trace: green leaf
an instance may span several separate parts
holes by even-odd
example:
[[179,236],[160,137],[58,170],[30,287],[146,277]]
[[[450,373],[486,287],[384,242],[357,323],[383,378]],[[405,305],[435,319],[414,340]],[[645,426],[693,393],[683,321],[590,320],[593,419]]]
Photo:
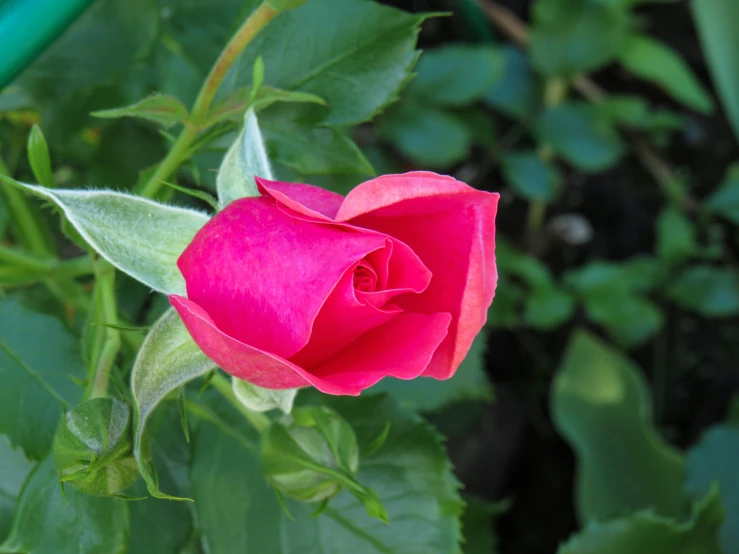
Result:
[[120,270],[159,292],[185,294],[185,283],[176,265],[177,260],[196,234],[209,218],[206,214],[194,210],[160,204],[140,197],[117,192],[101,190],[52,190],[39,186],[20,184],[23,189],[55,204],[89,245]]
[[564,276],[564,281],[583,295],[596,294],[605,289],[610,291],[629,292],[633,290],[634,284],[630,281],[624,278],[625,275],[623,269],[619,264],[609,262],[593,261],[582,267],[567,272]]
[[0,544],[7,537],[11,527],[15,505],[23,483],[35,464],[27,460],[20,449],[16,450],[12,448],[6,437],[0,435]]
[[[164,74],[170,87],[157,89],[173,94],[186,101],[193,101],[203,80],[236,28],[259,4],[259,0],[223,0],[211,1],[206,4],[193,0],[156,0],[161,13],[166,16],[160,19],[160,35],[166,38],[160,48],[161,59],[157,60],[163,67],[157,69]],[[245,71],[248,67],[248,80],[251,80],[254,59],[248,65],[240,64]],[[189,89],[193,84],[192,99],[176,93]]]
[[496,122],[484,108],[477,106],[469,106],[469,107],[458,110],[452,113],[462,122],[466,125],[472,138],[473,144],[482,148],[491,150],[495,148],[497,143],[496,136]]
[[514,248],[504,240],[498,239],[496,246],[496,260],[500,274],[514,276],[520,279],[533,288],[540,288],[551,287],[553,283],[552,275],[548,267],[532,256],[524,253]]
[[580,533],[561,546],[556,554],[723,554],[717,539],[717,531],[723,519],[723,512],[718,494],[714,490],[694,506],[692,517],[686,521],[681,522],[659,516],[649,511],[639,511],[630,515],[603,523],[591,523]]
[[639,345],[654,335],[663,327],[664,319],[661,310],[652,302],[646,298],[631,294],[625,294],[614,291],[611,295],[606,289],[590,295],[585,299],[585,305],[588,316],[592,321],[604,327],[612,338],[620,345],[627,348]]
[[288,91],[270,87],[260,86],[252,102],[252,88],[240,89],[229,94],[216,104],[209,115],[206,125],[210,126],[220,122],[229,120],[239,122],[243,121],[244,114],[251,101],[255,112],[263,110],[275,103],[309,103],[326,106],[326,102],[321,98],[315,95],[298,91]]
[[276,103],[296,103],[300,104],[304,103],[325,106],[329,105],[321,97],[307,92],[283,90],[272,87],[261,86],[254,100],[254,107],[256,111],[260,111]]
[[294,112],[281,108],[264,112],[264,133],[271,159],[303,175],[348,174],[374,175],[374,170],[360,149],[349,137],[344,130],[318,126],[311,122],[306,122],[293,118]]
[[148,52],[158,32],[159,10],[156,0],[104,0],[94,4],[32,65],[22,75],[18,83],[38,101],[52,102],[58,106],[60,101],[74,93],[87,91],[95,86],[112,83],[126,71],[136,59]]
[[730,167],[723,181],[719,186],[705,201],[705,206],[714,212],[725,217],[734,223],[739,225],[739,171],[732,171]]
[[259,54],[263,57],[266,70],[265,84],[285,90],[296,90],[313,94],[325,100],[331,108],[323,123],[330,125],[351,125],[370,119],[395,98],[408,79],[417,57],[415,46],[420,25],[428,16],[408,13],[365,0],[312,0],[296,10],[283,13],[252,41],[242,56],[237,81],[242,86],[250,82],[252,62]]
[[528,199],[539,199],[549,201],[553,200],[556,195],[561,179],[560,175],[554,166],[546,163],[534,152],[510,152],[503,157],[502,166],[504,178],[519,195]]
[[[146,498],[139,501],[128,503],[131,523],[131,535],[127,552],[132,554],[148,552],[162,554],[180,552],[180,548],[192,534],[194,525],[189,504],[178,502],[172,502],[155,498]],[[161,488],[182,497],[190,496],[188,475],[190,459],[190,446],[186,441],[181,429],[179,415],[174,402],[170,402],[157,411],[151,419],[148,428],[151,439],[152,460],[157,470],[158,481]],[[130,493],[135,496],[146,496],[146,488],[143,482],[139,481]]]
[[423,53],[417,67],[417,75],[411,82],[406,93],[423,98],[427,103],[443,106],[464,106],[482,98],[503,77],[504,59],[500,50],[488,45],[482,46],[458,44],[453,44],[440,47]]
[[533,290],[526,298],[524,317],[524,321],[530,326],[541,329],[552,329],[562,324],[570,318],[575,308],[575,302],[573,297],[567,293],[554,287],[540,287]]
[[[79,351],[78,339],[69,333],[59,321],[52,317],[33,313],[13,300],[1,300],[0,305],[0,407],[0,434],[7,434],[13,446],[20,445],[30,458],[40,459],[48,452],[64,404],[75,405],[81,395],[82,390],[72,379],[84,379],[84,366]],[[39,348],[39,340],[43,341],[44,348]]]
[[611,95],[597,103],[598,110],[619,125],[640,130],[666,130],[679,129],[683,123],[680,117],[664,109],[651,109],[647,101],[639,96],[625,95]]
[[611,60],[622,47],[629,29],[628,13],[623,7],[610,5],[608,3],[588,0],[538,0],[533,6],[533,25],[530,40],[530,49],[533,65],[543,73],[550,76],[569,76],[594,70]]
[[501,511],[501,507],[482,500],[475,497],[465,496],[466,507],[462,519],[462,527],[464,532],[463,549],[463,554],[498,554],[497,538],[493,532],[493,520]]
[[661,516],[681,518],[686,515],[688,503],[682,491],[685,470],[682,456],[660,436],[651,421],[651,404],[646,383],[636,367],[626,358],[584,331],[576,331],[569,343],[552,387],[552,417],[556,426],[575,451],[578,462],[577,485],[577,509],[581,522],[608,519],[632,510],[651,509]]
[[190,381],[214,369],[216,365],[204,355],[192,339],[177,313],[174,309],[169,309],[157,322],[147,336],[137,356],[131,375],[131,388],[135,410],[134,441],[134,453],[142,475],[146,481],[149,492],[153,496],[161,498],[171,498],[159,490],[152,475],[144,448],[144,433],[147,421],[158,404],[171,392]]
[[128,517],[126,504],[124,500],[87,495],[71,487],[65,487],[66,500],[63,495],[54,465],[50,458],[45,458],[31,473],[24,486],[18,501],[10,535],[0,547],[0,553],[37,552],[52,552],[56,554],[119,554],[124,548],[128,538]]
[[670,206],[662,210],[657,221],[657,241],[656,252],[660,258],[669,262],[676,263],[683,261],[696,253],[697,247],[694,224],[675,207]]
[[332,499],[323,513],[313,518],[309,516],[315,506],[288,500],[289,509],[295,516],[296,522],[290,522],[262,477],[257,456],[239,436],[230,431],[228,423],[222,426],[203,421],[195,441],[191,478],[196,509],[204,540],[212,554],[255,551],[276,554],[300,551],[364,554],[457,554],[461,505],[456,482],[435,432],[419,417],[404,411],[387,396],[353,398],[323,397],[327,404],[347,420],[355,430],[361,451],[380,434],[389,420],[390,432],[386,442],[375,454],[361,459],[357,480],[366,486],[374,488],[389,514],[390,526],[367,515],[361,503],[345,490]]
[[393,378],[386,378],[370,389],[367,394],[372,394],[380,392],[388,392],[405,408],[416,411],[428,412],[439,410],[452,403],[477,400],[489,400],[492,396],[492,388],[485,371],[485,357],[488,335],[487,331],[483,329],[473,342],[470,350],[453,377],[444,381],[428,378],[419,378],[406,381]]
[[373,490],[363,486],[355,477],[359,464],[359,449],[353,428],[336,412],[324,406],[302,406],[295,409],[292,415],[284,415],[275,420],[262,434],[260,454],[264,475],[278,493],[308,503],[321,502],[319,513],[328,506],[328,501],[342,490],[348,491],[364,505],[368,515],[375,517],[387,523],[387,513]]
[[739,4],[733,0],[695,0],[690,4],[693,11],[693,19],[702,45],[705,58],[713,79],[715,86],[734,131],[735,136],[739,139],[739,36],[737,36],[735,22],[739,20]]
[[532,116],[541,100],[541,86],[531,68],[529,57],[513,46],[503,46],[502,51],[504,59],[504,67],[502,76],[486,95],[484,100],[488,104],[496,108],[505,114],[520,119],[526,119]]
[[308,0],[267,0],[268,4],[273,8],[279,11],[295,9],[305,3]]
[[8,202],[4,201],[0,203],[0,240],[1,242],[4,238],[10,222],[10,214],[8,210],[7,203]]
[[172,96],[161,94],[156,94],[129,106],[119,108],[103,110],[94,112],[90,115],[100,118],[108,118],[112,119],[124,117],[136,117],[146,119],[162,125],[166,128],[178,123],[184,123],[187,119],[189,115],[187,109],[181,101]]
[[626,347],[634,346],[644,341],[658,331],[663,323],[662,313],[651,301],[641,295],[656,287],[662,281],[663,267],[655,259],[638,257],[626,263],[593,262],[582,268],[570,271],[564,275],[564,282],[574,289],[584,304],[588,317],[606,329],[616,342]]
[[640,293],[646,293],[661,285],[667,276],[669,271],[661,261],[653,257],[641,255],[632,258],[627,261],[616,264],[620,267],[620,271],[622,278],[628,285],[629,290]]
[[225,156],[218,172],[217,181],[217,187],[219,203],[222,208],[237,199],[259,195],[255,179],[257,177],[268,179],[273,179],[272,172],[262,136],[254,109],[250,109],[245,115],[243,129]]
[[275,390],[262,388],[234,377],[232,380],[233,391],[236,397],[247,409],[257,412],[265,412],[277,408],[286,414],[290,414],[298,389],[289,389]]
[[522,287],[513,282],[503,274],[499,274],[498,287],[498,292],[494,301],[488,311],[486,325],[491,328],[514,328],[521,324],[520,310],[524,300],[528,295],[527,291]]
[[734,424],[716,425],[708,430],[697,445],[688,452],[687,459],[688,476],[685,485],[686,491],[695,499],[703,498],[714,485],[718,484],[722,502],[726,512],[726,519],[720,530],[720,541],[725,553],[735,552],[739,550],[739,476],[735,469],[736,460],[739,459],[739,428]]
[[465,158],[472,143],[472,134],[466,123],[452,113],[429,106],[424,106],[409,102],[402,102],[384,117],[378,131],[381,137],[388,140],[405,155],[420,166],[442,169],[447,168]]
[[723,268],[708,266],[694,266],[681,273],[669,289],[668,294],[673,301],[682,307],[708,317],[717,317],[734,315],[739,313],[739,273],[729,268]]
[[643,98],[638,96],[620,95],[610,95],[597,104],[598,109],[619,124],[641,129],[647,127],[650,119],[649,103]]
[[55,180],[52,168],[48,145],[38,125],[34,125],[29,135],[27,147],[29,162],[33,173],[38,183],[45,187],[52,188],[56,186]]
[[563,157],[575,167],[584,171],[595,172],[606,170],[618,162],[624,151],[623,143],[612,121],[599,112],[597,107],[579,102],[573,102],[548,109],[538,118],[535,128],[539,140],[549,145],[555,152]]
[[626,69],[644,79],[655,83],[664,89],[677,100],[689,107],[703,113],[711,113],[713,109],[713,101],[694,75],[687,64],[674,51],[664,44],[647,36],[635,35],[630,37],[619,55],[619,61]]

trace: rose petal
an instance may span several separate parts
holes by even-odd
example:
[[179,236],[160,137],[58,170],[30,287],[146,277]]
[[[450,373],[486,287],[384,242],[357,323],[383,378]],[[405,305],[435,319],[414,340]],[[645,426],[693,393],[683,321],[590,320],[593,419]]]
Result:
[[294,184],[268,180],[257,177],[256,181],[260,192],[271,196],[278,202],[302,214],[320,219],[333,220],[345,197],[316,186],[301,184]]
[[[377,269],[381,277],[381,286],[376,292],[359,292],[360,299],[371,303],[380,308],[393,297],[403,293],[421,293],[427,288],[432,278],[432,274],[413,250],[403,242],[393,237],[388,237],[388,247],[384,250],[378,250],[368,255],[367,259],[373,262],[373,266]],[[384,256],[387,251],[390,255]]]
[[361,185],[348,195],[337,216],[338,221],[344,220],[353,225],[379,231],[399,239],[412,248],[434,275],[429,286],[421,295],[405,295],[394,300],[405,311],[415,311],[424,313],[449,312],[452,316],[448,337],[439,348],[424,375],[444,379],[451,376],[464,358],[474,338],[486,321],[487,311],[493,299],[497,278],[494,253],[495,219],[498,195],[479,191],[451,178],[423,172],[417,172],[404,175],[382,177]]
[[349,268],[372,251],[386,247],[386,238],[382,234],[296,219],[277,209],[271,197],[238,199],[208,222],[198,233],[177,262],[186,282],[188,298],[204,309],[224,333],[238,340],[283,357],[290,357],[307,344],[313,322],[330,292]]
[[439,345],[444,341],[451,318],[450,314],[442,313],[431,314],[401,313],[383,325],[377,327],[362,335],[345,349],[330,360],[311,370],[311,375],[344,390],[342,394],[355,395],[388,376],[406,380],[416,378],[424,372]]
[[[442,341],[449,321],[448,314],[423,315],[419,314],[401,314],[391,321],[362,337],[323,368],[325,375],[312,374],[289,361],[243,343],[223,333],[203,309],[189,299],[176,295],[172,295],[168,298],[179,314],[192,337],[204,353],[229,374],[264,388],[281,389],[312,385],[322,392],[334,395],[356,395],[385,376],[390,375],[407,379],[419,374],[432,356],[434,345]],[[384,370],[366,358],[368,350],[376,349],[376,340],[386,340],[386,346],[375,360],[388,364]],[[337,365],[343,365],[349,371],[345,374],[333,373],[339,369]],[[383,338],[380,330],[389,335]]]
[[309,369],[339,352],[365,332],[390,320],[402,310],[396,306],[391,306],[381,309],[371,304],[359,300],[353,285],[353,274],[354,268],[350,268],[326,301],[314,322],[309,343],[299,352],[290,358],[292,362],[301,367]]
[[374,211],[384,207],[393,205],[405,200],[423,197],[456,194],[479,193],[479,191],[451,177],[429,172],[416,171],[397,175],[385,175],[361,184],[349,192],[335,217],[336,221],[348,221],[370,211]]
[[272,389],[280,389],[300,387],[310,385],[301,375],[299,369],[289,362],[281,358],[245,344],[222,332],[216,325],[204,309],[186,298],[176,295],[169,295],[170,302],[178,312],[193,339],[205,354],[229,374],[259,386]]

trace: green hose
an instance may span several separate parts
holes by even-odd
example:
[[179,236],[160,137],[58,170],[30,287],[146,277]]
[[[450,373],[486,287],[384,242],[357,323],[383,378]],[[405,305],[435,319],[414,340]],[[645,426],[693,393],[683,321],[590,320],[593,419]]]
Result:
[[24,69],[52,42],[91,4],[92,0],[0,0],[0,91]]

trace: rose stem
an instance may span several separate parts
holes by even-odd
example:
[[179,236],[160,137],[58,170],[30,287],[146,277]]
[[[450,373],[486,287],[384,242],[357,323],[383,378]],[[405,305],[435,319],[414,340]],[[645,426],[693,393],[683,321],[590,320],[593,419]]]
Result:
[[190,147],[197,136],[219,88],[229,69],[244,49],[251,41],[279,12],[264,1],[245,21],[228,43],[213,66],[208,76],[202,86],[193,106],[189,121],[185,122],[184,128],[167,155],[150,178],[137,188],[137,192],[143,197],[154,198],[160,190],[164,183],[177,169],[188,156]]
[[[121,346],[121,334],[119,330],[109,327],[100,327],[103,333],[102,344],[95,346],[92,358],[94,366],[83,398],[88,399],[107,396],[110,372]],[[116,325],[118,321],[115,294],[115,268],[108,262],[101,257],[94,260],[95,279],[96,277],[94,316],[101,319],[98,323]]]
[[253,412],[245,407],[238,399],[233,391],[232,384],[229,379],[219,372],[211,379],[210,384],[244,416],[255,428],[258,432],[262,433],[270,424],[270,419],[262,413]]

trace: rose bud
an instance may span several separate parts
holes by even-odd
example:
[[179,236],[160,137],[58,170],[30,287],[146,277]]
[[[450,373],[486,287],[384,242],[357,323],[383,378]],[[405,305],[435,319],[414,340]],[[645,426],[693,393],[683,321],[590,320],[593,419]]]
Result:
[[341,485],[331,473],[316,471],[316,467],[343,472],[350,478],[357,472],[359,463],[359,451],[355,434],[351,426],[337,414],[325,407],[305,407],[294,409],[290,415],[284,415],[272,424],[262,438],[261,457],[265,475],[275,488],[289,496],[305,502],[319,501],[333,496],[341,489]]
[[309,406],[294,409],[290,415],[284,415],[272,423],[262,437],[261,446],[261,459],[265,476],[277,492],[305,502],[327,501],[344,488],[361,501],[369,515],[387,522],[388,516],[375,491],[363,486],[354,478],[359,466],[359,449],[353,428],[338,414],[326,407]]
[[478,191],[453,178],[426,172],[414,172],[401,175],[386,175],[359,185],[345,197],[314,186],[257,180],[261,196],[236,200],[215,216],[200,230],[177,262],[186,282],[187,298],[175,294],[169,297],[196,343],[219,366],[236,377],[265,388],[280,389],[311,386],[333,395],[355,395],[387,376],[408,380],[420,376],[447,379],[454,374],[485,322],[497,282],[494,251],[497,194]]
[[127,488],[137,480],[139,473],[132,451],[132,446],[129,407],[123,402],[110,398],[95,398],[64,414],[55,433],[53,444],[53,453],[55,464],[61,476],[61,480],[89,494],[104,496],[112,496]]

